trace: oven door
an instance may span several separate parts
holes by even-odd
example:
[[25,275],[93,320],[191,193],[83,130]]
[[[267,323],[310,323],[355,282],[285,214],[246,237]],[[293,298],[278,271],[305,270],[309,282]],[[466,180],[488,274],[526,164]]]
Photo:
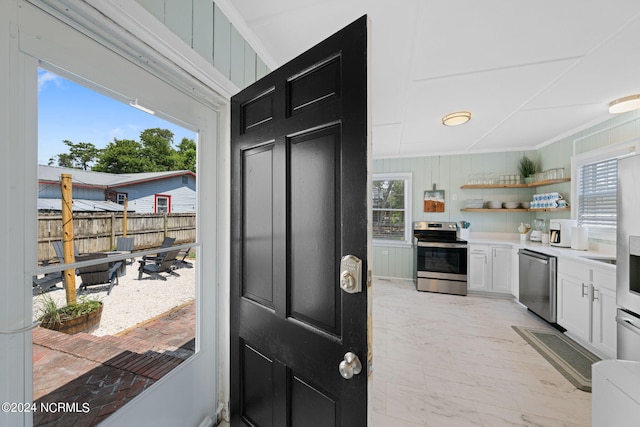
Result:
[[417,277],[425,277],[438,278],[448,280],[458,280],[467,282],[467,245],[462,243],[430,242],[419,242],[417,250]]

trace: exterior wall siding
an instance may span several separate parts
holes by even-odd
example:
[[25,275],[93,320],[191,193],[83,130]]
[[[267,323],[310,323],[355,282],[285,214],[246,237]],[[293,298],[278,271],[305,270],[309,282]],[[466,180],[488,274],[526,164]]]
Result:
[[[154,213],[155,194],[167,195],[171,197],[171,213],[191,213],[196,211],[196,198],[195,179],[192,175],[187,177],[189,183],[183,184],[182,180],[183,176],[174,177],[110,189],[119,193],[127,193],[129,201],[128,208],[138,213]],[[73,187],[73,198],[91,200],[105,200],[105,190],[100,188]],[[39,198],[61,198],[60,185],[40,184]]]
[[[91,200],[104,200],[104,190],[100,188],[93,188],[79,187],[75,186],[72,190],[72,198]],[[61,190],[59,185],[45,184],[40,183],[39,186],[39,190],[38,197],[41,198],[51,198],[49,199],[61,198]]]
[[137,213],[154,213],[155,195],[167,195],[171,197],[171,213],[180,213],[195,212],[196,208],[196,202],[195,181],[193,177],[189,177],[189,184],[182,184],[182,177],[174,177],[167,179],[147,182],[114,189],[119,192],[127,192],[129,201],[128,206],[129,210],[133,210]]
[[217,5],[212,0],[135,0],[145,9],[163,23],[201,56],[215,67],[232,82],[241,89],[251,84],[265,75],[269,72],[264,62],[231,23]]

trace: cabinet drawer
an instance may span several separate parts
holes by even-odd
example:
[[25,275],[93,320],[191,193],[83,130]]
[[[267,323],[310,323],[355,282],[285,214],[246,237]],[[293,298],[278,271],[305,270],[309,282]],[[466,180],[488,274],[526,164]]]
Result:
[[488,254],[489,250],[489,246],[488,245],[478,244],[471,244],[468,246],[468,250],[469,254]]
[[586,263],[584,263],[564,258],[558,258],[557,265],[558,273],[570,276],[586,283],[591,281],[590,273],[592,269],[591,266]]

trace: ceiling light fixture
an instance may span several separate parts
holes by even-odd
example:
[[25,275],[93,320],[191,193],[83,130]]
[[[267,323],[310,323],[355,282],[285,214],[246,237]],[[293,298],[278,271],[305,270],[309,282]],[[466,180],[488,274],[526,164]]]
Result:
[[640,108],[640,94],[635,94],[637,95],[633,95],[617,99],[609,103],[609,112],[613,114],[623,113],[634,110]]
[[442,124],[446,126],[455,126],[463,124],[469,121],[472,115],[471,112],[465,111],[460,111],[445,115],[442,119]]
[[138,102],[137,98],[135,99],[130,101],[129,104],[133,107],[139,110],[147,113],[153,115],[155,114],[155,111],[138,104]]

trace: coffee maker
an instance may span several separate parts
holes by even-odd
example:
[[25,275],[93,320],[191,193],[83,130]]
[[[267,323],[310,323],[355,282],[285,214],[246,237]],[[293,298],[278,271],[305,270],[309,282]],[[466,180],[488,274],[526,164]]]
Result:
[[565,247],[571,247],[571,239],[572,227],[577,226],[577,221],[573,220],[563,219],[555,220],[551,219],[550,222],[550,245],[554,246]]
[[541,242],[542,240],[542,236],[546,231],[546,221],[543,219],[534,219],[532,225],[532,230],[530,236],[530,241]]

